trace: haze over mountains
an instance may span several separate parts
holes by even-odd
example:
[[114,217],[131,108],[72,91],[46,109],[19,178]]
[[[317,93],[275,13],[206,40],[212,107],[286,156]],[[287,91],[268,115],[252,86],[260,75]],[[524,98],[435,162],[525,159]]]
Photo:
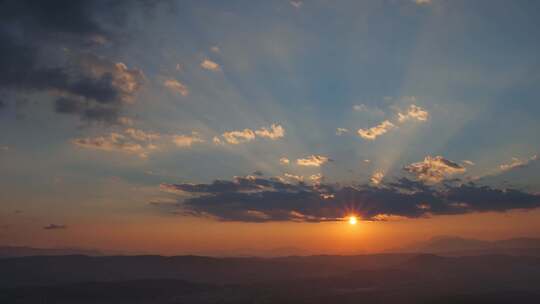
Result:
[[216,258],[192,256],[163,257],[157,256],[119,256],[115,257],[53,256],[6,258],[0,259],[0,303],[153,303],[357,303],[361,301],[366,303],[536,303],[540,295],[540,257],[495,255],[452,257],[412,253],[347,256],[322,256],[267,258]]

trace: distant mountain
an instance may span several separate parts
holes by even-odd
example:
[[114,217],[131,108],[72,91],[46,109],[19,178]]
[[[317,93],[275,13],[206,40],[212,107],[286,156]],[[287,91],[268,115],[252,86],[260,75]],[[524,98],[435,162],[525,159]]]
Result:
[[0,258],[13,257],[36,256],[52,256],[75,255],[100,256],[105,254],[97,250],[78,249],[70,248],[41,248],[23,247],[9,246],[0,247]]
[[417,243],[409,246],[392,251],[396,252],[419,253],[428,253],[453,256],[468,255],[502,254],[509,255],[519,255],[540,256],[540,238],[516,238],[504,240],[492,241],[479,240],[450,236],[439,236],[426,241]]
[[537,303],[540,296],[540,257],[495,255],[452,257],[443,257],[431,254],[377,254],[379,255],[286,257],[278,258],[215,258],[196,256],[178,256],[172,257],[150,256],[92,257],[85,256],[29,257],[0,259],[0,303],[113,304],[174,304],[179,303],[202,304],[284,303],[307,304],[345,303],[438,304],[476,304]]

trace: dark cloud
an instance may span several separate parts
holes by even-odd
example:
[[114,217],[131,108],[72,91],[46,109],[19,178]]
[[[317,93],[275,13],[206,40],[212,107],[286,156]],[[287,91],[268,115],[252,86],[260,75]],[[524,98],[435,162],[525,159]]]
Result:
[[136,69],[128,69],[123,63],[117,63],[89,54],[89,44],[100,45],[115,39],[119,34],[103,19],[122,20],[126,10],[127,2],[97,1],[55,1],[4,1],[0,3],[0,17],[2,21],[0,28],[0,89],[26,93],[33,92],[46,92],[58,97],[55,103],[55,109],[58,113],[78,115],[84,119],[111,122],[116,122],[123,106],[130,101],[143,82],[144,78],[141,71]]
[[540,207],[540,195],[527,193],[519,190],[509,189],[502,190],[470,183],[462,184],[455,182],[448,182],[432,186],[405,178],[377,187],[367,185],[355,187],[325,184],[311,185],[302,183],[294,184],[286,183],[278,179],[255,177],[238,177],[231,181],[217,180],[209,184],[165,184],[161,187],[171,192],[191,195],[175,206],[187,215],[215,217],[219,220],[253,222],[280,221],[299,221],[306,222],[339,221],[351,213],[355,213],[365,220],[384,220],[392,216],[415,218],[437,215],[463,214],[472,212],[503,211],[514,209],[528,209]]
[[48,225],[43,227],[43,229],[48,230],[49,230],[66,229],[67,227],[66,225],[60,224],[50,224]]

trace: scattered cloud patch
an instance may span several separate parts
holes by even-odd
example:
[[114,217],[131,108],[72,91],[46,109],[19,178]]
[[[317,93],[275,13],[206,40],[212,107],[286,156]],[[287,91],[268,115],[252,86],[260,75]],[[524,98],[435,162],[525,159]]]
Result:
[[222,135],[226,142],[230,144],[238,144],[248,142],[255,139],[256,136],[254,131],[250,130],[252,129],[246,129],[239,131],[231,131],[223,133]]
[[526,167],[530,162],[535,161],[538,159],[537,155],[534,155],[527,159],[521,159],[514,157],[513,157],[511,163],[501,164],[499,167],[501,171],[505,171],[512,170],[512,169]]
[[174,79],[168,79],[164,81],[163,85],[172,91],[179,94],[183,96],[185,96],[189,95],[189,90],[187,86]]
[[190,135],[173,135],[172,138],[173,143],[178,147],[183,148],[187,147],[191,147],[194,143],[198,143],[203,142],[205,141],[199,137],[198,133],[194,132]]
[[336,131],[336,135],[339,136],[340,136],[348,132],[349,130],[345,128],[337,128]]
[[279,162],[281,162],[279,163],[283,165],[287,165],[291,162],[290,161],[288,158],[284,157],[281,157],[283,158],[280,158]]
[[429,117],[429,113],[424,109],[420,107],[413,104],[411,104],[405,113],[398,112],[398,121],[401,123],[411,120],[421,121],[422,122],[426,121]]
[[285,132],[284,128],[280,125],[274,124],[272,124],[270,128],[270,129],[263,127],[261,129],[254,131],[257,136],[274,140],[284,137],[285,133]]
[[419,180],[429,183],[438,183],[447,177],[456,174],[461,174],[466,172],[466,168],[456,163],[446,159],[441,156],[434,156],[436,157],[427,156],[423,161],[411,164],[405,167],[404,170],[415,175]]
[[418,5],[428,5],[432,3],[432,0],[412,0]]
[[473,166],[476,164],[472,161],[468,160],[463,160],[462,163],[469,166]]
[[[285,129],[281,125],[277,124],[272,124],[269,128],[263,127],[257,130],[248,129],[224,132],[222,135],[224,141],[230,144],[239,144],[251,141],[257,137],[264,138],[272,140],[276,140],[285,137]],[[214,143],[218,144],[222,140],[214,138]]]
[[370,182],[374,185],[378,185],[382,182],[385,175],[383,171],[379,170],[378,170],[374,172],[370,178]]
[[319,167],[329,161],[329,158],[325,156],[319,155],[311,155],[304,158],[297,159],[297,164],[301,166],[306,166]]
[[386,133],[390,130],[396,127],[393,123],[387,120],[383,121],[383,122],[376,126],[372,127],[368,129],[360,129],[357,131],[359,136],[363,138],[363,139],[372,140],[376,139],[377,137],[382,135]]
[[205,59],[201,62],[200,66],[204,69],[212,71],[219,71],[221,68],[219,64],[209,59]]

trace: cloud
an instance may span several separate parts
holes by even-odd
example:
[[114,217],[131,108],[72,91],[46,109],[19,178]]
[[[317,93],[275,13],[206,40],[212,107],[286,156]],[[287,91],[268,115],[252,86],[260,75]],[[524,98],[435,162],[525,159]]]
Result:
[[382,181],[385,175],[383,171],[378,170],[378,171],[373,172],[372,176],[370,178],[370,182],[374,185],[379,185]]
[[214,71],[218,71],[221,69],[219,64],[215,62],[208,59],[204,59],[201,63],[200,66],[204,69]]
[[367,185],[345,186],[322,184],[289,183],[277,178],[249,177],[235,177],[232,181],[217,180],[209,184],[166,184],[161,187],[169,192],[181,194],[176,205],[181,214],[200,217],[209,217],[225,221],[259,222],[280,221],[309,222],[342,221],[353,211],[363,220],[379,221],[394,218],[418,218],[436,215],[450,215],[492,211],[505,211],[515,209],[530,209],[540,207],[540,195],[512,189],[499,189],[473,184],[445,184],[441,187],[435,187],[404,178],[387,184],[384,188]]
[[210,48],[211,51],[215,53],[220,53],[221,51],[219,47],[218,46],[214,46]]
[[286,173],[284,173],[284,177],[288,179],[293,180],[299,182],[303,182],[304,178],[303,176],[297,175]]
[[[22,94],[37,92],[47,93],[55,98],[54,110],[58,113],[76,115],[85,120],[112,123],[117,123],[118,116],[125,105],[132,102],[135,95],[144,82],[144,76],[141,70],[130,68],[120,62],[114,62],[90,53],[91,46],[100,45],[114,40],[121,24],[118,20],[125,17],[124,3],[119,5],[114,9],[106,9],[109,5],[104,1],[81,2],[65,1],[46,2],[21,0],[2,3],[0,31],[0,89]],[[115,27],[106,26],[114,21]]]
[[441,156],[437,156],[433,157],[427,155],[423,161],[411,164],[405,167],[404,170],[411,173],[415,175],[418,179],[428,183],[437,183],[441,181],[447,177],[456,174],[461,174],[465,172],[466,168],[456,163],[446,159]]
[[499,165],[500,171],[508,171],[513,169],[518,168],[526,167],[530,162],[535,161],[538,159],[537,155],[533,155],[528,159],[524,159],[524,160],[514,157],[513,157],[511,162],[509,163]]
[[423,122],[426,121],[429,117],[429,113],[424,109],[420,107],[413,104],[411,104],[405,113],[398,112],[398,121],[401,123],[411,120],[415,120]]
[[473,166],[476,164],[472,161],[468,160],[463,160],[462,163],[469,166]]
[[302,1],[290,1],[290,4],[294,7],[298,9],[302,7],[303,3]]
[[287,165],[291,162],[290,161],[288,158],[284,157],[281,157],[283,158],[280,158],[279,162],[281,162],[279,163],[283,165]]
[[192,135],[173,135],[172,138],[173,143],[178,147],[190,147],[195,143],[205,142],[199,136],[196,132],[193,132]]
[[119,133],[113,132],[106,136],[102,136],[81,138],[77,138],[72,140],[72,144],[82,148],[86,148],[106,151],[110,151],[121,152],[131,154],[136,154],[143,158],[147,157],[147,153],[145,148],[141,144],[131,141],[130,141],[128,137]]
[[67,229],[67,226],[62,224],[50,224],[48,225],[43,227],[43,229],[48,230],[54,230],[63,229]]
[[139,141],[148,141],[157,140],[162,136],[158,133],[150,132],[147,132],[142,130],[131,128],[127,128],[124,132],[130,136],[132,138]]
[[357,131],[360,137],[364,139],[373,140],[377,138],[377,137],[386,133],[391,129],[396,128],[396,126],[391,122],[387,120],[384,121],[376,126],[372,127],[368,129],[360,129]]
[[272,124],[270,130],[264,127],[260,129],[255,131],[255,133],[257,136],[274,140],[284,137],[285,133],[285,132],[284,128],[280,125],[276,124]]
[[254,131],[250,130],[252,129],[246,129],[239,131],[231,131],[223,133],[222,135],[226,142],[230,144],[238,144],[248,142],[255,139],[256,136]]
[[329,158],[325,156],[319,155],[311,155],[304,158],[297,159],[297,164],[301,166],[308,166],[319,167],[329,161]]
[[432,0],[412,0],[418,5],[428,5],[432,3]]
[[183,96],[185,96],[189,95],[189,90],[187,86],[174,79],[168,79],[164,81],[163,85],[172,91],[177,93]]
[[348,132],[349,130],[345,128],[337,128],[336,131],[336,135],[340,136]]
[[[247,129],[236,131],[223,132],[222,136],[227,143],[232,144],[238,144],[248,142],[254,140],[257,136],[262,138],[266,138],[272,140],[276,140],[285,137],[285,130],[281,125],[277,124],[272,124],[270,128],[263,127],[257,130]],[[213,141],[217,144],[221,142],[221,140],[215,137]]]

